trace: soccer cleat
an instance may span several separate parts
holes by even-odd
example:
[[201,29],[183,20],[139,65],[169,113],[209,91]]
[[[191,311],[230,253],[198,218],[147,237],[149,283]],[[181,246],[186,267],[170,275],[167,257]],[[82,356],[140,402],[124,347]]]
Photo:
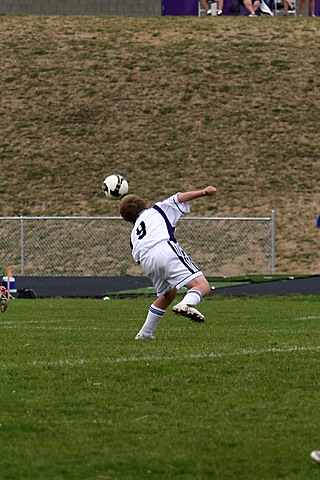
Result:
[[320,451],[312,451],[310,455],[313,461],[319,464],[320,464]]
[[139,332],[135,337],[135,340],[153,340],[156,338],[153,335],[149,336],[149,337]]
[[200,313],[197,309],[192,306],[179,303],[174,306],[172,310],[174,314],[181,316],[187,317],[188,318],[195,323],[202,323],[206,320],[205,319],[204,315]]

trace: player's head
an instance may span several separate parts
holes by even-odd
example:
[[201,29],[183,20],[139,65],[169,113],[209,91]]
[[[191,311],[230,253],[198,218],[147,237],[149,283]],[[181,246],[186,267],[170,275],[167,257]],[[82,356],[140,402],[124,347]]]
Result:
[[135,223],[140,213],[147,208],[145,201],[141,198],[135,195],[127,195],[121,200],[120,207],[120,213],[123,219],[131,223]]

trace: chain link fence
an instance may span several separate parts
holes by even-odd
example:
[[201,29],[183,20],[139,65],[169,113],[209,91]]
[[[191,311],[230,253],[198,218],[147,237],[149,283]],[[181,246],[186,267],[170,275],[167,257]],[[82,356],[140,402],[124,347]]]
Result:
[[[7,266],[11,267],[14,275],[39,276],[106,276],[143,275],[141,268],[135,264],[132,258],[129,244],[131,225],[117,217],[22,217],[0,217],[0,267],[3,271]],[[183,217],[176,230],[176,236],[179,242],[207,276],[233,276],[275,273],[275,255],[274,232],[275,224],[274,211],[270,217]]]

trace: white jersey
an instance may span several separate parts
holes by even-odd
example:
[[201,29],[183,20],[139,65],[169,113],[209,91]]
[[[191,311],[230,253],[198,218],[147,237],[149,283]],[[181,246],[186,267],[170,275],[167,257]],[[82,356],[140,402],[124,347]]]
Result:
[[135,261],[139,263],[145,272],[150,278],[156,290],[158,296],[162,295],[174,287],[178,289],[186,285],[193,279],[198,276],[203,275],[201,271],[188,255],[182,249],[174,237],[175,228],[181,216],[190,211],[189,203],[179,203],[177,193],[162,202],[157,203],[152,207],[141,212],[133,228],[131,235],[131,240],[132,254]]
[[178,200],[178,193],[161,202],[158,202],[152,207],[141,212],[133,228],[131,235],[131,240],[132,256],[136,262],[141,263],[150,250],[159,244],[171,240],[176,242],[174,235],[175,228],[181,216],[190,211],[189,203],[180,203]]

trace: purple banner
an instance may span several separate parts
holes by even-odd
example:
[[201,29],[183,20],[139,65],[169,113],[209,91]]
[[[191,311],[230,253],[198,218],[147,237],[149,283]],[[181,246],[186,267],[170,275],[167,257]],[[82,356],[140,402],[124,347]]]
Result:
[[[175,16],[198,16],[198,0],[162,0],[162,15]],[[232,8],[233,3],[238,5],[237,0],[224,0],[223,15],[248,15],[249,12],[241,5],[238,12],[234,12]],[[316,2],[320,2],[320,0],[315,0]]]
[[[162,15],[177,16],[198,16],[198,0],[162,0]],[[237,3],[236,0],[224,0],[223,15],[248,15],[249,12],[241,5],[240,7],[240,11],[236,12],[234,11],[234,7]],[[320,0],[315,0],[315,12],[316,16],[320,16]],[[273,0],[265,0],[267,4],[271,4]]]
[[162,0],[162,15],[166,15],[191,16],[189,15],[198,16],[198,0]]

